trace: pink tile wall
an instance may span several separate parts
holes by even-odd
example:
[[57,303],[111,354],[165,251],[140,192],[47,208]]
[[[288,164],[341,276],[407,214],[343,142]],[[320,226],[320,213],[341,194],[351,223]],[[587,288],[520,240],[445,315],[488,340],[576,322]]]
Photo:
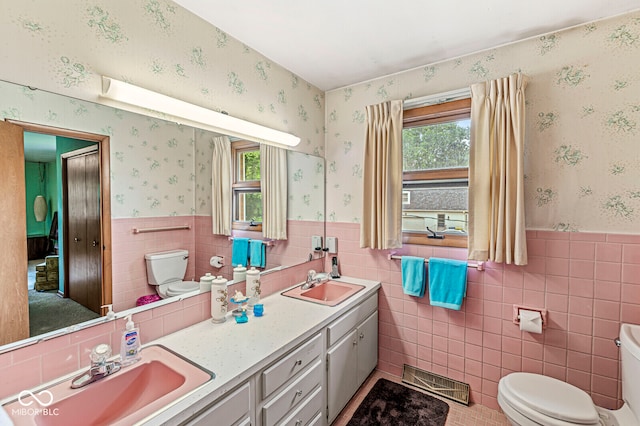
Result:
[[[210,216],[180,216],[177,217],[112,219],[113,260],[113,305],[116,312],[134,307],[137,299],[142,296],[156,293],[155,288],[147,284],[146,266],[144,257],[146,253],[178,249],[187,249],[192,255],[184,278],[191,280],[197,280],[207,272],[223,276],[228,279],[232,279],[231,254],[232,243],[226,236],[212,235]],[[288,240],[274,242],[273,246],[267,247],[267,269],[283,265],[295,265],[307,260],[310,252],[311,235],[324,235],[324,222],[294,221],[289,220],[288,225]],[[131,233],[133,228],[167,227],[182,225],[190,225],[192,229],[138,234]],[[224,256],[226,265],[218,270],[210,266],[210,258],[215,255]],[[234,231],[234,235],[261,239],[261,233]]]
[[[9,352],[0,354],[0,399],[13,395],[89,365],[89,355],[92,348],[101,343],[109,343],[115,352],[119,351],[121,335],[125,320],[120,319],[115,322],[105,323]],[[210,292],[135,314],[132,319],[140,328],[140,334],[143,344],[210,318],[211,306]],[[311,262],[268,274],[261,279],[263,296],[277,292],[304,280],[308,269],[321,270],[323,261],[319,259]],[[237,290],[245,292],[244,282],[229,287],[230,296]]]
[[[197,253],[195,267],[197,278],[209,272],[222,275],[228,279],[232,278],[231,255],[232,242],[226,236],[212,235],[211,216],[195,216]],[[324,222],[287,220],[287,240],[276,241],[266,249],[267,259],[266,269],[270,269],[276,266],[286,266],[299,264],[307,260],[311,249],[311,235],[324,235]],[[215,256],[225,256],[225,267],[216,270],[210,266],[210,257]],[[262,235],[257,232],[233,231],[234,236],[262,239]]]
[[[113,305],[116,312],[135,307],[136,300],[143,295],[156,294],[155,288],[147,284],[146,266],[144,255],[148,253],[178,249],[187,249],[192,255],[195,249],[194,216],[179,216],[177,217],[143,218],[112,219],[112,243],[113,249],[112,262],[113,280],[112,289]],[[133,234],[133,228],[150,228],[176,226],[191,225],[191,230],[180,230]],[[187,279],[195,279],[195,262],[190,261],[185,275]]]
[[[618,349],[613,343],[622,322],[640,323],[640,236],[607,234],[528,231],[529,264],[525,267],[488,263],[484,272],[469,268],[467,296],[460,312],[429,306],[428,296],[421,298],[403,295],[401,281],[400,261],[387,259],[388,252],[359,248],[359,224],[327,223],[327,236],[338,236],[341,274],[382,281],[379,299],[379,369],[400,377],[404,363],[469,383],[473,402],[497,409],[497,385],[500,378],[510,372],[523,371],[545,374],[568,382],[588,392],[597,405],[613,409],[621,405]],[[541,335],[522,332],[512,322],[513,303],[548,308],[548,326]],[[425,257],[466,258],[466,250],[412,245],[406,245],[397,253]]]

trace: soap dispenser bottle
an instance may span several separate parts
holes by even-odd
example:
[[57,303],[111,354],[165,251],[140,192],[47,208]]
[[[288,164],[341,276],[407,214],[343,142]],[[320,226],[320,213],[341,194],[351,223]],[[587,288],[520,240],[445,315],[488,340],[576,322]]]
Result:
[[132,364],[140,360],[140,355],[139,355],[141,343],[140,342],[139,328],[135,327],[130,314],[126,318],[126,325],[122,335],[120,351],[121,363],[124,366]]

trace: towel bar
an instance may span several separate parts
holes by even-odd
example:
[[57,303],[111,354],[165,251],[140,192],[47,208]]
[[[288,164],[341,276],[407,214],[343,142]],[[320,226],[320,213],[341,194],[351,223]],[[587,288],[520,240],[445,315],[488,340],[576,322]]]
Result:
[[[478,262],[474,264],[468,264],[469,269],[470,268],[475,268],[479,271],[484,271],[484,262]],[[399,260],[403,257],[402,256],[391,254],[389,254],[388,257],[389,260]],[[427,263],[430,261],[427,259],[425,259],[425,263]]]
[[187,230],[191,229],[191,225],[180,225],[178,226],[161,227],[151,228],[133,228],[132,231],[133,234],[145,233],[154,232],[168,231],[177,230]]
[[[267,246],[271,246],[275,245],[275,241],[273,240],[261,240],[264,245]],[[234,237],[228,237],[229,242],[234,240]]]

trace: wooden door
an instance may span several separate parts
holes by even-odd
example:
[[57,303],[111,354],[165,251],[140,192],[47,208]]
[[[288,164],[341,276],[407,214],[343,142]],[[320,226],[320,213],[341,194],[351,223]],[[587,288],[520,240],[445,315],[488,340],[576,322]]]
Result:
[[65,159],[66,181],[66,197],[67,227],[66,258],[68,275],[66,284],[70,298],[95,312],[99,313],[102,302],[101,267],[100,190],[99,155],[95,150],[88,153],[84,149],[77,155],[73,155]]
[[0,213],[0,228],[3,244],[3,253],[0,257],[0,345],[24,339],[29,337],[28,293],[27,284],[27,260],[26,214],[23,129],[19,126],[0,121],[0,146],[2,150],[0,157],[0,168],[2,175],[0,182],[0,200],[2,200],[2,213]]

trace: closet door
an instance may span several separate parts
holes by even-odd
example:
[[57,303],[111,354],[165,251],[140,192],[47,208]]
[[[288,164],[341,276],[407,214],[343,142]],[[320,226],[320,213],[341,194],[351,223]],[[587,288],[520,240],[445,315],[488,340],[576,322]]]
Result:
[[68,229],[67,251],[68,273],[67,285],[70,298],[95,312],[99,313],[102,300],[101,278],[100,203],[99,164],[97,151],[66,158],[66,205]]
[[23,128],[0,120],[0,147],[2,151],[0,158],[0,170],[2,170],[2,179],[0,179],[0,198],[3,206],[0,216],[0,227],[3,244],[3,252],[0,258],[0,345],[24,339],[29,337],[29,324],[27,278],[27,246],[26,229],[24,155]]

